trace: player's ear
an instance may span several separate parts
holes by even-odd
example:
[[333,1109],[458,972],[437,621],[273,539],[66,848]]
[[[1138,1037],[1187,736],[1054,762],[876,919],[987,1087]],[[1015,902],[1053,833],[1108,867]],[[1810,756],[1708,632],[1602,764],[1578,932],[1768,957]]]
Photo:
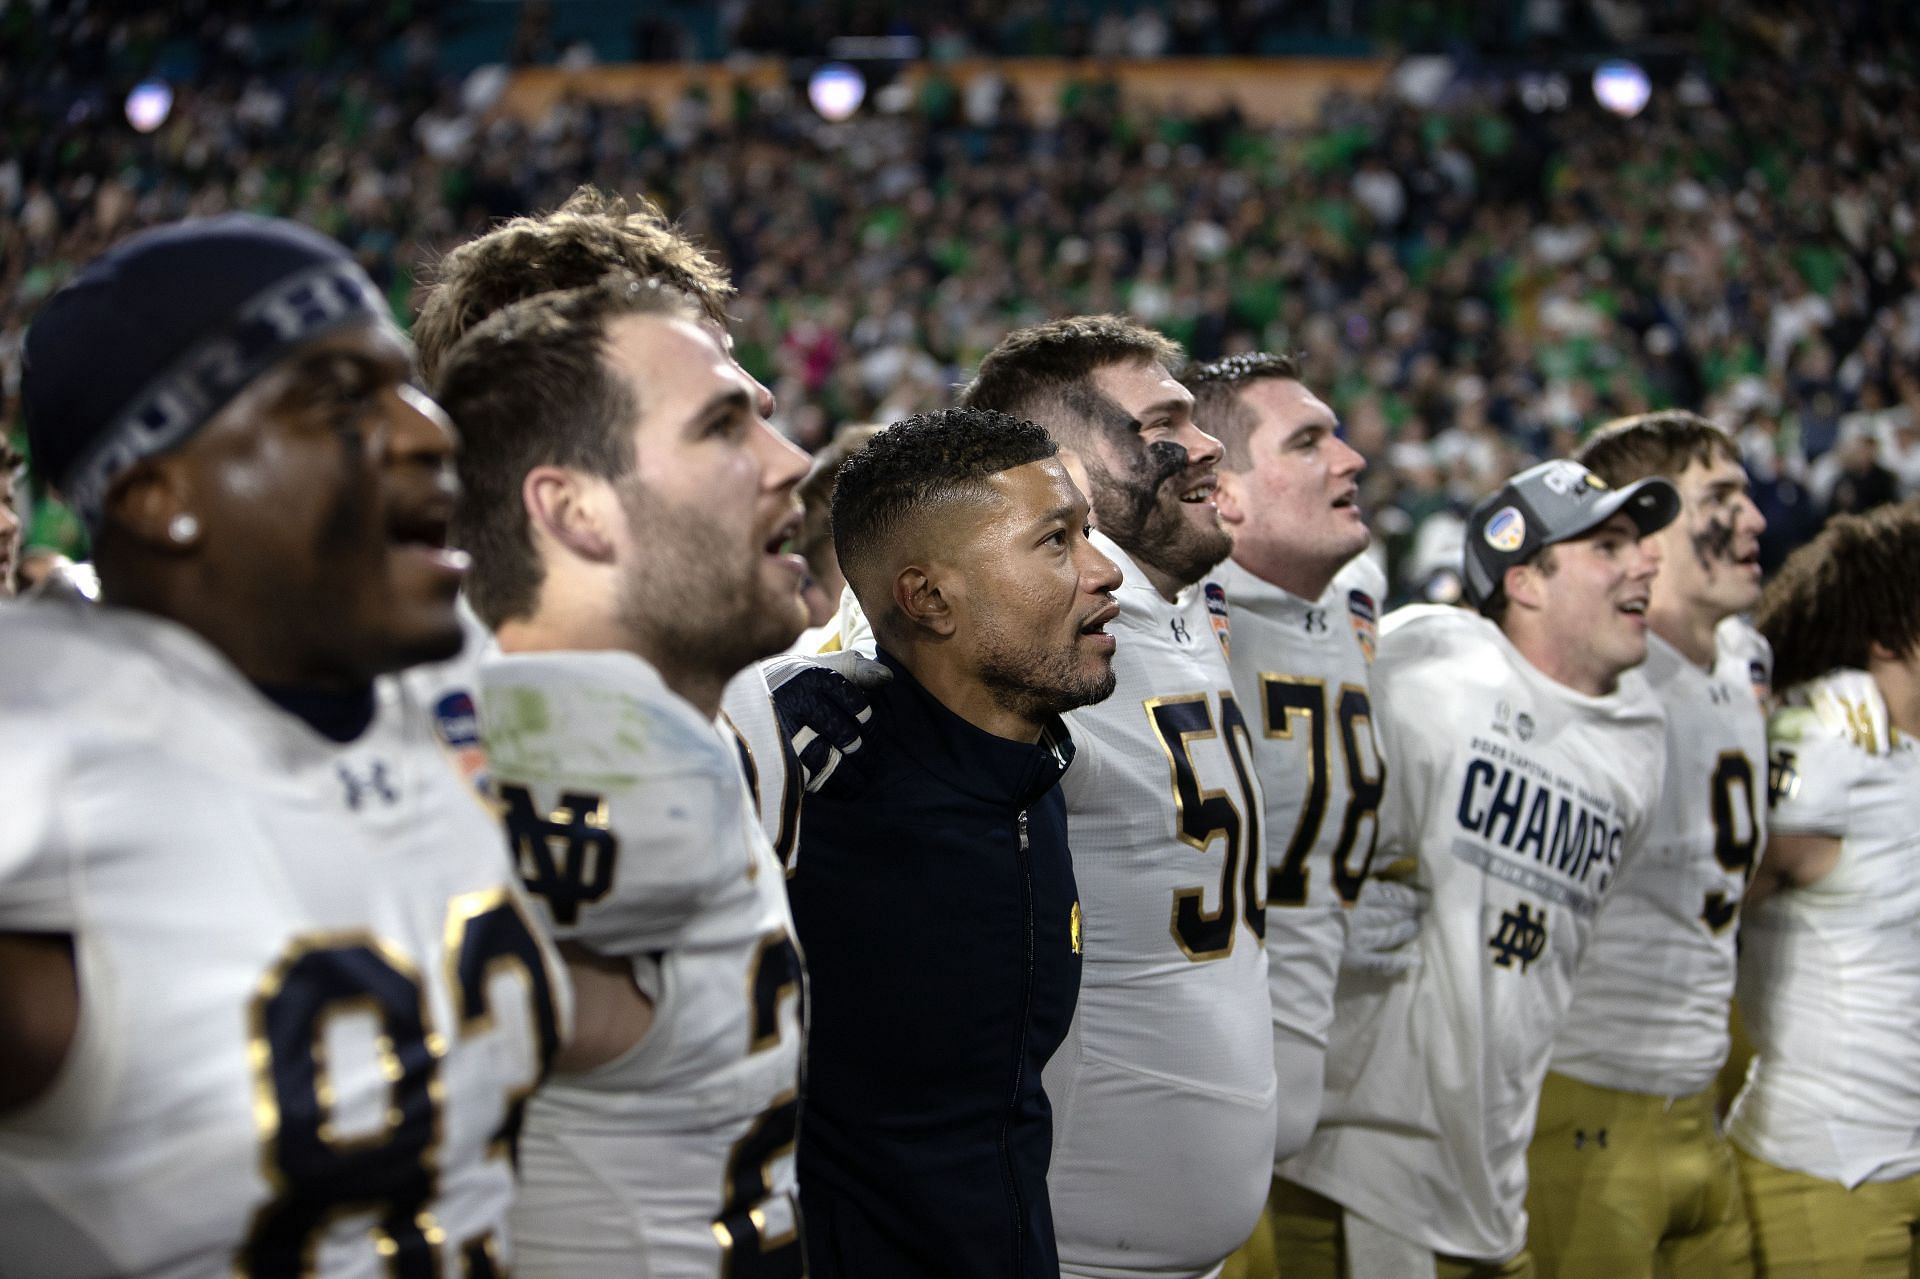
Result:
[[956,578],[951,572],[942,572],[928,565],[911,564],[899,570],[893,581],[893,600],[895,607],[909,624],[942,638],[953,636],[958,626]]
[[1544,603],[1541,591],[1542,574],[1534,562],[1508,566],[1503,577],[1504,592],[1511,605],[1533,610],[1540,610]]
[[1223,467],[1217,470],[1215,500],[1216,509],[1223,523],[1234,526],[1244,523],[1247,515],[1245,483],[1244,477]]
[[531,468],[522,481],[522,500],[536,548],[542,543],[556,544],[575,556],[593,563],[607,563],[613,558],[615,545],[611,520],[618,504],[616,496],[604,481],[595,482],[579,472],[559,466],[543,465]]
[[198,545],[202,527],[194,511],[192,472],[178,453],[143,459],[113,482],[106,499],[106,513],[115,525],[150,549],[177,554]]

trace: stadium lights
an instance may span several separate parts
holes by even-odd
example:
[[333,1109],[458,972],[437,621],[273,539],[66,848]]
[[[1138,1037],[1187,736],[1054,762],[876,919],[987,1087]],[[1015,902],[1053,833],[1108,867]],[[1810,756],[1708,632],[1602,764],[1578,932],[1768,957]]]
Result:
[[809,101],[820,116],[830,122],[840,122],[848,119],[858,110],[866,94],[866,80],[859,70],[847,64],[835,62],[823,65],[810,76],[807,89]]
[[1638,64],[1625,60],[1609,60],[1596,68],[1593,74],[1592,85],[1595,98],[1604,109],[1624,119],[1633,117],[1646,107],[1651,97],[1651,84],[1645,71]]
[[174,100],[173,90],[161,80],[147,80],[136,85],[129,93],[125,103],[125,115],[130,125],[139,133],[152,133],[161,127],[169,116]]

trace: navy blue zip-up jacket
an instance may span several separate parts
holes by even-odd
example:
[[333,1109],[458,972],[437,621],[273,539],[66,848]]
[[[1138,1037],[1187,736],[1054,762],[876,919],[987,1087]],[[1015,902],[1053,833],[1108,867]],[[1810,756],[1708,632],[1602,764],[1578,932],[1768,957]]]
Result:
[[876,690],[862,750],[876,752],[867,777],[856,789],[830,786],[806,799],[789,898],[811,981],[806,1096],[797,1152],[810,1279],[1057,1279],[1058,1263],[1046,1181],[1053,1132],[1040,1071],[1069,1030],[1080,979],[1078,906],[1059,780],[1072,756],[1072,742],[1057,718],[1036,746],[987,734],[948,710],[883,650],[894,679]]

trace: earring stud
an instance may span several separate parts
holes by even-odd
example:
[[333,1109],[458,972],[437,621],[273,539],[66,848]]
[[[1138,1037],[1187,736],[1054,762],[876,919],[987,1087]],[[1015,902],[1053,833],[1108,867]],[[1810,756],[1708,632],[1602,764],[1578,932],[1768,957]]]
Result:
[[168,537],[177,544],[186,544],[198,535],[200,528],[197,518],[188,513],[181,513],[172,518],[167,527]]

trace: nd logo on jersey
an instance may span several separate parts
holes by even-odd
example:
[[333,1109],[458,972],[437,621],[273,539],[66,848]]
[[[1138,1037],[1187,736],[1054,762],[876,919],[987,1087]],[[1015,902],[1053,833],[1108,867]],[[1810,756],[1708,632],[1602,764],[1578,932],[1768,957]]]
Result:
[[1488,944],[1494,955],[1493,966],[1512,969],[1517,961],[1523,975],[1545,951],[1547,940],[1547,913],[1543,908],[1537,917],[1533,914],[1531,905],[1523,901],[1513,909],[1503,912],[1498,928]]
[[506,828],[516,868],[528,891],[544,899],[557,925],[575,925],[582,906],[600,900],[612,889],[617,850],[605,800],[596,795],[571,792],[563,794],[557,807],[545,816],[537,809],[526,786],[502,782],[500,790]]

